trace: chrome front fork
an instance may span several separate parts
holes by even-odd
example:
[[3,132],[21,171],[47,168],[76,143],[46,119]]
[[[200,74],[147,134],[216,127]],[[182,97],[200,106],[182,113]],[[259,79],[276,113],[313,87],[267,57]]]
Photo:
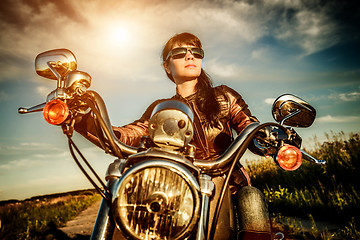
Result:
[[[112,239],[115,227],[115,224],[112,218],[111,203],[104,199],[103,198],[100,206],[95,224],[91,235],[90,240],[108,240]],[[126,160],[121,159],[117,159],[111,164],[109,166],[106,174],[107,186],[112,194],[114,194],[117,183],[125,166]]]
[[[115,227],[115,225],[112,219],[111,205],[110,204],[107,200],[103,199],[99,208],[96,221],[94,225],[90,240],[108,240],[112,239],[112,235],[114,231]],[[114,186],[116,186],[116,181],[117,183],[118,179],[113,178],[108,181],[107,187],[112,191]]]
[[201,213],[199,221],[197,234],[196,237],[197,240],[203,240],[207,239],[209,221],[210,201],[214,188],[214,184],[211,177],[207,175],[201,173],[200,177],[200,181],[201,201]]

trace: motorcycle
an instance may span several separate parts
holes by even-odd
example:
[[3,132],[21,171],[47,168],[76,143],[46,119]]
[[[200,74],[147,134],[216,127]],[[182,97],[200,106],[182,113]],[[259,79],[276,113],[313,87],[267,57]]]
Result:
[[[314,121],[316,114],[315,109],[305,101],[293,95],[285,94],[276,99],[272,108],[272,114],[276,122],[272,123],[262,123],[256,122],[249,125],[239,134],[222,156],[212,162],[194,158],[195,147],[189,144],[193,136],[193,114],[190,108],[184,103],[172,100],[162,102],[155,107],[149,121],[149,136],[143,136],[140,147],[131,147],[121,143],[114,134],[104,101],[98,93],[89,89],[91,84],[91,77],[88,73],[77,70],[77,62],[74,54],[66,49],[56,49],[39,54],[35,60],[35,68],[38,75],[57,81],[57,88],[47,96],[46,102],[29,108],[19,108],[18,112],[22,114],[42,111],[46,122],[61,127],[68,139],[70,152],[80,169],[103,198],[90,239],[112,239],[117,231],[130,239],[212,239],[219,219],[220,212],[229,184],[230,177],[248,147],[252,145],[259,154],[273,157],[276,163],[285,170],[292,171],[300,167],[303,158],[318,164],[325,164],[325,161],[316,159],[300,149],[302,139],[292,127],[309,127]],[[108,167],[105,178],[106,184],[101,179],[72,140],[76,124],[85,114],[91,114],[94,119],[97,135],[102,149],[117,159]],[[220,186],[214,184],[214,179],[221,177],[224,180]],[[219,193],[214,204],[210,204],[215,192]],[[210,206],[215,206],[213,215],[209,219]],[[229,216],[241,216],[241,213],[235,211]],[[239,228],[239,224],[232,220],[234,228]],[[79,162],[79,156],[83,162]]]

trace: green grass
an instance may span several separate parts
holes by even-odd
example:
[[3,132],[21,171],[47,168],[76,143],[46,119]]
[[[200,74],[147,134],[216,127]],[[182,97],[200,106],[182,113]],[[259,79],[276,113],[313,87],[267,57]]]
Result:
[[[283,230],[287,232],[296,239],[360,239],[360,204],[360,184],[358,180],[360,168],[360,139],[359,134],[352,134],[346,138],[344,133],[327,135],[327,141],[321,144],[317,142],[316,149],[309,153],[319,159],[323,159],[327,161],[326,165],[322,166],[307,162],[304,162],[300,169],[292,172],[287,172],[278,167],[271,159],[263,159],[258,161],[248,162],[248,170],[254,186],[262,190],[269,204],[269,209],[273,215],[274,222],[288,222],[287,226],[282,226]],[[311,231],[303,232],[301,227],[288,216],[296,216],[314,222],[314,227]],[[318,231],[315,223],[321,221],[332,222],[340,227],[334,231]]]
[[101,198],[98,194],[91,191],[85,191],[75,195],[71,194],[67,194],[60,196],[49,196],[30,199],[21,202],[9,203],[3,206],[0,210],[1,227],[0,230],[0,239],[44,239],[44,237],[51,229],[55,229],[63,226],[68,221],[72,219],[89,206]]

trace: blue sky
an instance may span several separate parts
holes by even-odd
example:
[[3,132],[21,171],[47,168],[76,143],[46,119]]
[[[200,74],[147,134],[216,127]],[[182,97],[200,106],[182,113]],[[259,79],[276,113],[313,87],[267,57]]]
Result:
[[[252,112],[261,122],[272,121],[271,112],[272,100],[284,93],[292,93],[310,102],[317,109],[317,118],[313,126],[307,129],[296,129],[303,138],[305,147],[312,148],[314,135],[321,141],[326,140],[325,133],[336,132],[360,132],[360,61],[359,4],[355,1],[258,1],[205,0],[201,1],[129,1],[65,1],[13,1],[7,0],[0,3],[0,170],[0,200],[13,199],[23,199],[32,196],[91,187],[73,162],[67,147],[67,142],[59,127],[48,125],[43,119],[41,113],[26,115],[17,114],[18,107],[29,107],[45,101],[47,94],[55,88],[57,82],[38,77],[34,69],[34,58],[41,52],[58,48],[67,48],[74,52],[78,61],[78,69],[89,73],[92,77],[92,89],[100,93],[105,100],[113,125],[123,125],[140,117],[146,107],[156,99],[170,97],[175,93],[174,86],[167,78],[161,66],[160,53],[165,42],[176,33],[187,31],[195,34],[202,40],[205,52],[203,67],[212,77],[215,85],[225,84],[237,90],[244,98]],[[107,166],[114,159],[76,135],[73,139],[78,143],[85,155],[103,177]]]

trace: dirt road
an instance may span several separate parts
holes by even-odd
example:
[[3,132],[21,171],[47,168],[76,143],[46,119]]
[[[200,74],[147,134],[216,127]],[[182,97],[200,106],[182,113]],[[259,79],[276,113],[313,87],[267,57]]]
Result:
[[[66,226],[57,230],[50,235],[45,238],[48,240],[60,240],[64,239],[69,240],[82,240],[89,239],[95,222],[98,211],[101,201],[99,201],[94,204],[82,212],[74,219],[68,222],[67,222]],[[116,231],[114,237],[115,239],[126,240],[119,231]]]
[[69,237],[69,238],[74,239],[87,239],[90,237],[96,218],[100,204],[101,201],[99,201],[94,204],[82,212],[74,219],[68,222],[67,223],[65,227],[58,229],[61,231]]

